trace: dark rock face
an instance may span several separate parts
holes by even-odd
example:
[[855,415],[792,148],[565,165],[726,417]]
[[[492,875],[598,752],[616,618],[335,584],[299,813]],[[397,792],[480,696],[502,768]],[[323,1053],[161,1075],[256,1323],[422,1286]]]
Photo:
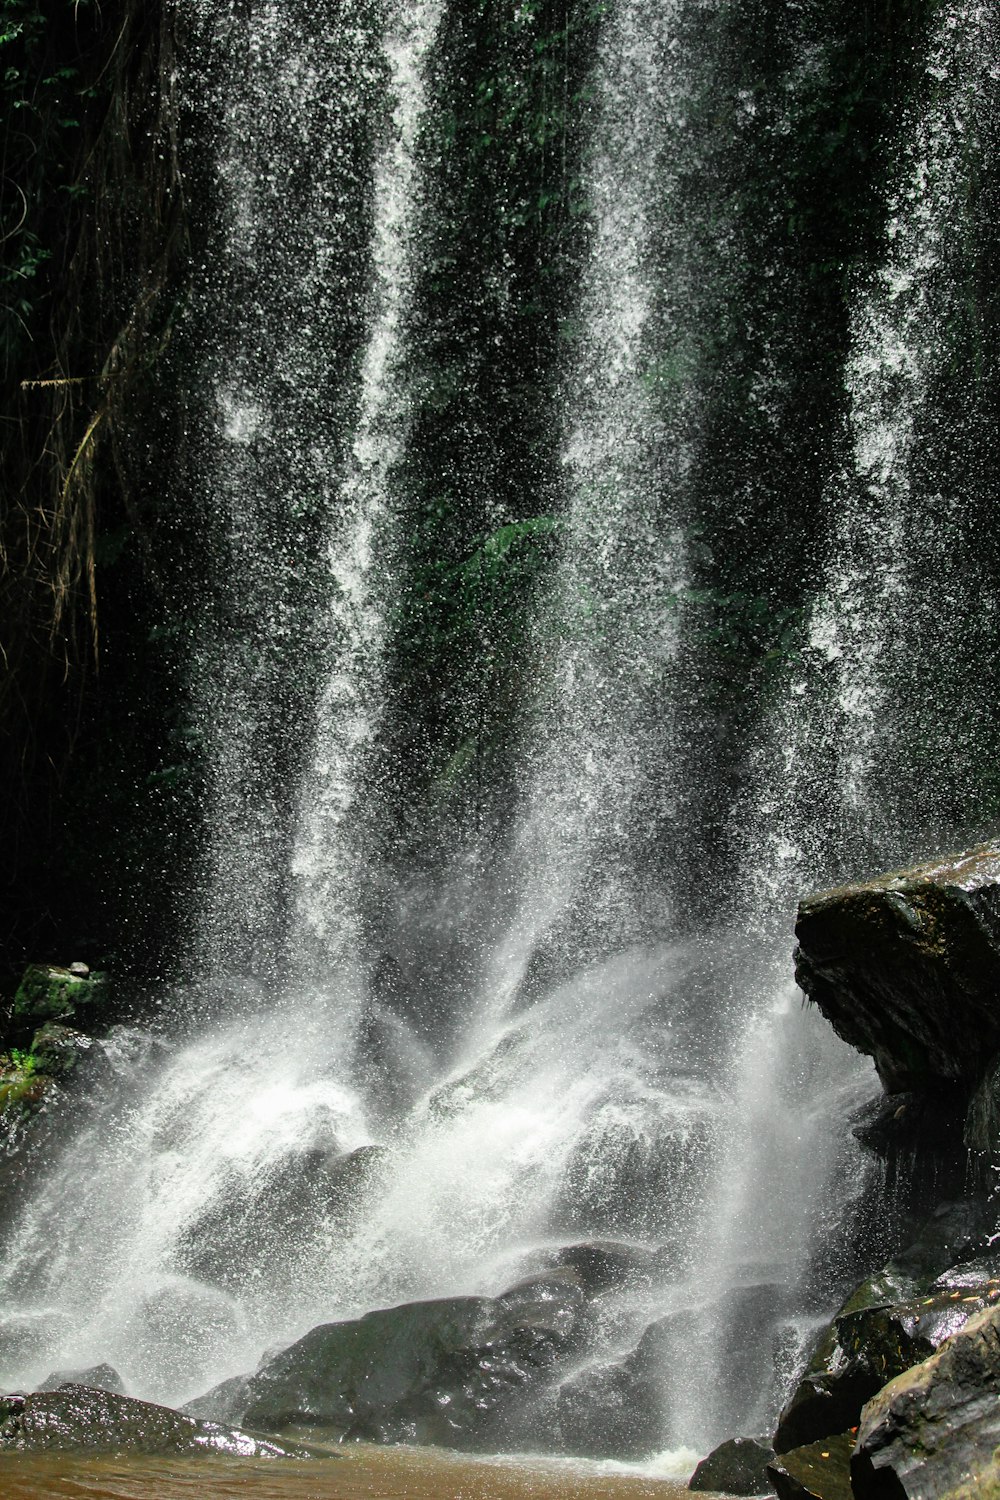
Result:
[[689,1482],[689,1490],[698,1491],[723,1492],[730,1495],[751,1496],[769,1493],[768,1464],[774,1457],[773,1451],[751,1438],[735,1438],[722,1443],[697,1466]]
[[660,1252],[641,1246],[609,1240],[594,1240],[567,1246],[557,1252],[552,1263],[558,1267],[568,1267],[579,1275],[588,1296],[598,1296],[605,1292],[628,1286],[649,1285],[660,1259]]
[[370,1313],[358,1321],[318,1326],[244,1380],[229,1381],[192,1405],[197,1411],[270,1429],[306,1424],[333,1430],[349,1440],[434,1443],[466,1449],[509,1446],[516,1440],[523,1397],[536,1394],[557,1372],[563,1358],[578,1348],[585,1329],[583,1288],[577,1273],[566,1267],[531,1279],[495,1299],[466,1297],[411,1304]]
[[1000,848],[990,846],[810,897],[800,905],[797,926],[796,976],[800,985],[847,1043],[872,1056],[888,1093],[952,1084],[968,1089],[975,1085],[1000,1047],[1000,1012],[994,1000],[1000,987]]
[[103,1363],[84,1370],[68,1372],[52,1372],[38,1388],[40,1392],[56,1391],[67,1385],[79,1385],[124,1395],[125,1391],[124,1383],[116,1370],[108,1364]]
[[[781,1416],[774,1440],[775,1452],[783,1453],[843,1431],[859,1422],[862,1407],[891,1379],[923,1361],[975,1315],[1000,1300],[1000,1255],[988,1255],[968,1260],[937,1275],[933,1255],[929,1266],[919,1242],[912,1250],[861,1285],[840,1310],[822,1338],[808,1367]],[[945,1236],[941,1248],[952,1247],[951,1237]]]
[[992,1307],[972,1319],[931,1358],[894,1379],[864,1407],[851,1472],[856,1500],[880,1500],[891,1495],[906,1500],[941,1500],[958,1492],[985,1495],[998,1478],[994,1454],[1000,1442],[1000,1308]]
[[250,1434],[195,1420],[176,1411],[100,1389],[70,1384],[54,1392],[41,1392],[26,1396],[0,1397],[0,1452],[69,1452],[155,1454],[189,1454],[213,1452],[256,1458],[298,1456],[303,1452]]
[[589,1130],[577,1146],[568,1165],[561,1203],[553,1210],[558,1227],[570,1233],[624,1234],[645,1237],[669,1236],[697,1202],[717,1144],[711,1116],[694,1108],[665,1115],[658,1104],[641,1123],[623,1121],[617,1110],[598,1111]]
[[857,1500],[851,1487],[850,1464],[854,1441],[853,1433],[841,1433],[773,1458],[767,1467],[768,1478],[780,1500]]

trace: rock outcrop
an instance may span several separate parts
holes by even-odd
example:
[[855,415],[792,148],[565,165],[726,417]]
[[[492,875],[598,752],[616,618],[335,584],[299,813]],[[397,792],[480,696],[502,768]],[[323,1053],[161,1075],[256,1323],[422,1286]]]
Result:
[[1000,1301],[1000,1253],[973,1258],[938,1274],[914,1275],[896,1261],[862,1284],[845,1303],[822,1336],[809,1365],[782,1414],[773,1440],[776,1452],[783,1453],[845,1431],[859,1422],[862,1407],[891,1379],[927,1358],[976,1314]]
[[[874,1059],[887,1098],[855,1134],[883,1158],[901,1215],[938,1204],[914,1242],[856,1290],[829,1325],[779,1422],[770,1474],[780,1497],[852,1495],[855,1500],[954,1500],[965,1495],[1000,1494],[1000,1468],[993,1458],[1000,1438],[1000,1282],[996,1203],[984,1189],[1000,1159],[1000,846],[990,845],[810,897],[799,906],[796,975],[801,986],[844,1039]],[[849,1478],[831,1473],[835,1457],[853,1447]]]
[[992,845],[811,896],[800,904],[797,923],[796,979],[845,1041],[873,1057],[888,1093],[954,1086],[971,1092],[1000,1050],[1000,905],[1000,847]]

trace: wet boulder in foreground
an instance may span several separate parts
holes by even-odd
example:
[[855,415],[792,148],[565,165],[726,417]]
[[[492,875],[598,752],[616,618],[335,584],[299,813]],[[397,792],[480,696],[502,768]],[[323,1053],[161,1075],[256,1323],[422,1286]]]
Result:
[[773,1450],[752,1438],[734,1438],[723,1442],[698,1464],[689,1482],[688,1488],[693,1491],[706,1491],[741,1496],[755,1496],[769,1493],[771,1488],[768,1476],[768,1465],[774,1458]]
[[[940,1272],[933,1258],[923,1261],[917,1244],[857,1287],[821,1336],[807,1368],[782,1413],[774,1438],[774,1448],[779,1455],[847,1430],[859,1422],[863,1405],[874,1397],[889,1380],[925,1360],[981,1311],[1000,1302],[1000,1257],[995,1250],[979,1255],[974,1241],[965,1245],[966,1258]],[[940,1248],[955,1248],[945,1240]]]
[[254,1375],[226,1383],[192,1405],[198,1412],[271,1430],[303,1425],[323,1428],[349,1440],[428,1443],[466,1449],[510,1445],[519,1430],[525,1401],[544,1388],[583,1336],[585,1297],[580,1277],[568,1267],[531,1278],[498,1298],[460,1297],[409,1304],[371,1312],[357,1321],[321,1325],[265,1363]]
[[850,1471],[856,1500],[878,1500],[891,1495],[896,1500],[958,1500],[962,1497],[985,1497],[1000,1494],[1000,1465],[996,1456],[1000,1441],[1000,1308],[991,1307],[972,1319],[928,1360],[893,1379],[865,1406]]
[[850,1467],[854,1438],[851,1433],[841,1433],[773,1458],[767,1467],[767,1476],[779,1500],[856,1500],[851,1486]]
[[56,1391],[0,1397],[0,1453],[80,1452],[141,1455],[214,1453],[257,1458],[303,1456],[301,1451],[268,1439],[193,1418],[168,1408],[93,1387],[69,1384]]
[[787,1289],[768,1282],[728,1289],[718,1300],[678,1309],[649,1324],[633,1350],[614,1362],[604,1360],[575,1369],[560,1383],[555,1412],[563,1451],[588,1457],[634,1460],[650,1456],[670,1441],[681,1441],[680,1433],[670,1433],[669,1372],[685,1372],[700,1342],[724,1335],[726,1352],[706,1414],[722,1430],[725,1424],[751,1430],[766,1427],[777,1406],[768,1383],[760,1379],[760,1350],[770,1351],[774,1369],[788,1302]]
[[796,979],[845,1042],[873,1057],[887,1092],[952,1086],[967,1092],[982,1078],[1000,1045],[1000,847],[989,845],[809,897],[800,904],[797,923]]

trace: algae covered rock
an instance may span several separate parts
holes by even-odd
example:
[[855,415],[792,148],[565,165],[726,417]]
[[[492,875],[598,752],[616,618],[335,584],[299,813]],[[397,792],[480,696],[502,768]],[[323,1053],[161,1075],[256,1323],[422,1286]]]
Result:
[[991,1307],[973,1318],[944,1344],[935,1355],[889,1382],[864,1408],[851,1465],[852,1482],[857,1500],[876,1500],[888,1494],[908,1500],[943,1500],[967,1487],[981,1496],[996,1479],[995,1452],[1000,1444],[1000,1308]]
[[11,1029],[25,1038],[46,1023],[71,1020],[81,1011],[91,1011],[106,1001],[109,993],[108,979],[105,973],[91,973],[84,965],[74,964],[68,967],[49,965],[32,965],[28,967],[14,996],[10,1012]]
[[257,1458],[299,1456],[301,1451],[255,1435],[195,1419],[171,1409],[98,1388],[69,1384],[53,1392],[40,1392],[25,1396],[0,1396],[0,1452],[40,1453],[51,1452],[127,1453],[144,1455],[218,1453]]
[[800,985],[845,1041],[873,1057],[888,1092],[948,1085],[974,1087],[1000,1048],[1000,1010],[995,1001],[1000,988],[1000,847],[991,845],[809,897],[800,904],[797,923],[796,977]]

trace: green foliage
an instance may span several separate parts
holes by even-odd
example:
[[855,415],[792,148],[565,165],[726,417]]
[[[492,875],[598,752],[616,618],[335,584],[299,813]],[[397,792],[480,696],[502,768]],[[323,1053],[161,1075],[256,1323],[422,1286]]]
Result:
[[40,1101],[50,1085],[33,1052],[14,1048],[0,1056],[0,1115],[12,1110],[17,1115],[29,1114]]
[[[411,647],[421,651],[453,643],[465,635],[489,632],[496,623],[506,618],[514,629],[522,623],[516,609],[523,587],[535,578],[547,559],[549,542],[561,528],[559,519],[547,515],[506,523],[487,536],[476,539],[469,554],[455,562],[446,555],[431,556],[412,578],[398,626]],[[439,501],[428,513],[427,530],[431,535],[447,516],[447,506]],[[495,638],[492,643],[497,650],[511,644]]]
[[81,106],[94,97],[99,85],[85,77],[87,48],[93,40],[89,5],[79,0],[66,0],[43,8],[33,0],[0,0],[0,160],[6,209],[0,228],[3,238],[3,262],[0,266],[0,362],[8,377],[23,372],[18,367],[29,351],[46,300],[52,293],[51,263],[60,261],[64,251],[66,199],[86,192],[80,180]]

